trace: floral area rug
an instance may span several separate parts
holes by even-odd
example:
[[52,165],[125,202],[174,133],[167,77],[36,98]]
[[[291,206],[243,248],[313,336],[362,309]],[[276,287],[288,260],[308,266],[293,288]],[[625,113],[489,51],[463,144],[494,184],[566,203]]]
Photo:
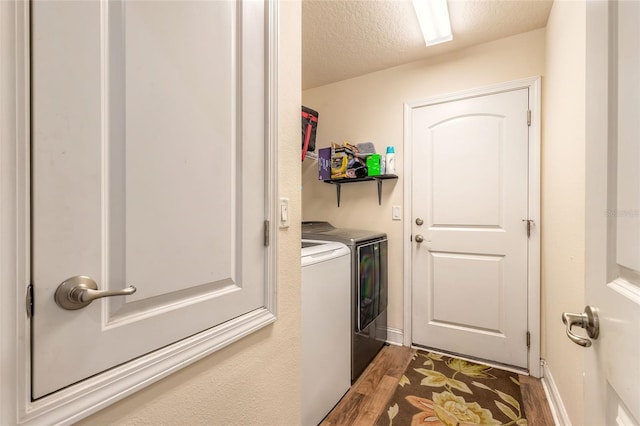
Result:
[[517,374],[447,356],[426,352],[418,351],[408,366],[385,410],[376,423],[378,426],[391,425],[402,426],[406,425],[451,426],[484,425],[527,425],[518,378]]

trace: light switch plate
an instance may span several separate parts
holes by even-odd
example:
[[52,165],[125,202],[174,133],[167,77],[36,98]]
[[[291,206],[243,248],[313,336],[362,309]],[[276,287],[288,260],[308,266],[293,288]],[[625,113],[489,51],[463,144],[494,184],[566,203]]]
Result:
[[285,228],[289,227],[289,199],[285,197],[281,197],[279,200],[279,228]]
[[401,207],[399,206],[392,206],[392,220],[401,220]]

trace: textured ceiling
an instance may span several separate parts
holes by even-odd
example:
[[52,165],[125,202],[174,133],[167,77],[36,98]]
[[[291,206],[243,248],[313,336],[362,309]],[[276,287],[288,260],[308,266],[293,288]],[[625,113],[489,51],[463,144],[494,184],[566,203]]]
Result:
[[553,0],[448,0],[453,36],[453,41],[430,47],[426,47],[410,0],[302,0],[302,80],[303,90],[418,60],[539,28],[545,27]]

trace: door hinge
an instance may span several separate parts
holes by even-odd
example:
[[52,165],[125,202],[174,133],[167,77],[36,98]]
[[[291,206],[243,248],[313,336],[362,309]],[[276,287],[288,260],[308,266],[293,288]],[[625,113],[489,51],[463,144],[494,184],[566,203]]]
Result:
[[270,222],[267,220],[265,220],[264,223],[264,246],[267,247],[269,246],[270,242]]
[[532,225],[534,222],[534,220],[528,219],[524,219],[521,221],[526,222],[527,233],[527,237],[530,238]]
[[531,116],[532,118],[531,110],[528,110],[527,113],[527,125],[530,126],[531,126]]
[[527,331],[526,334],[526,340],[527,348],[530,348],[531,342],[531,335],[529,331]]
[[26,291],[26,307],[28,319],[33,317],[34,306],[34,302],[33,285],[29,284]]

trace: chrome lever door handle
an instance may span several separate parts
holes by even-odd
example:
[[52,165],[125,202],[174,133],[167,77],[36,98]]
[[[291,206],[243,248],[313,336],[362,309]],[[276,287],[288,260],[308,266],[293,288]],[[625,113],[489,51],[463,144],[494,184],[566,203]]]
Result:
[[571,330],[574,325],[584,328],[584,323],[586,320],[586,314],[580,314],[563,312],[562,316],[563,323],[566,325],[566,333],[570,340],[579,345],[585,347],[590,347],[592,344],[591,340],[582,337],[576,334]]
[[578,313],[580,314],[564,312],[562,315],[562,320],[566,327],[566,333],[570,340],[579,345],[585,347],[589,347],[593,344],[590,339],[579,336],[571,330],[574,325],[585,329],[589,337],[593,339],[597,339],[599,335],[599,321],[597,311],[597,309],[590,306],[587,306],[584,313]]
[[120,290],[108,291],[110,290],[98,290],[96,282],[88,276],[75,276],[66,280],[57,287],[54,298],[57,304],[62,308],[68,310],[76,310],[88,306],[94,300],[105,297],[132,295],[137,289],[133,286]]

